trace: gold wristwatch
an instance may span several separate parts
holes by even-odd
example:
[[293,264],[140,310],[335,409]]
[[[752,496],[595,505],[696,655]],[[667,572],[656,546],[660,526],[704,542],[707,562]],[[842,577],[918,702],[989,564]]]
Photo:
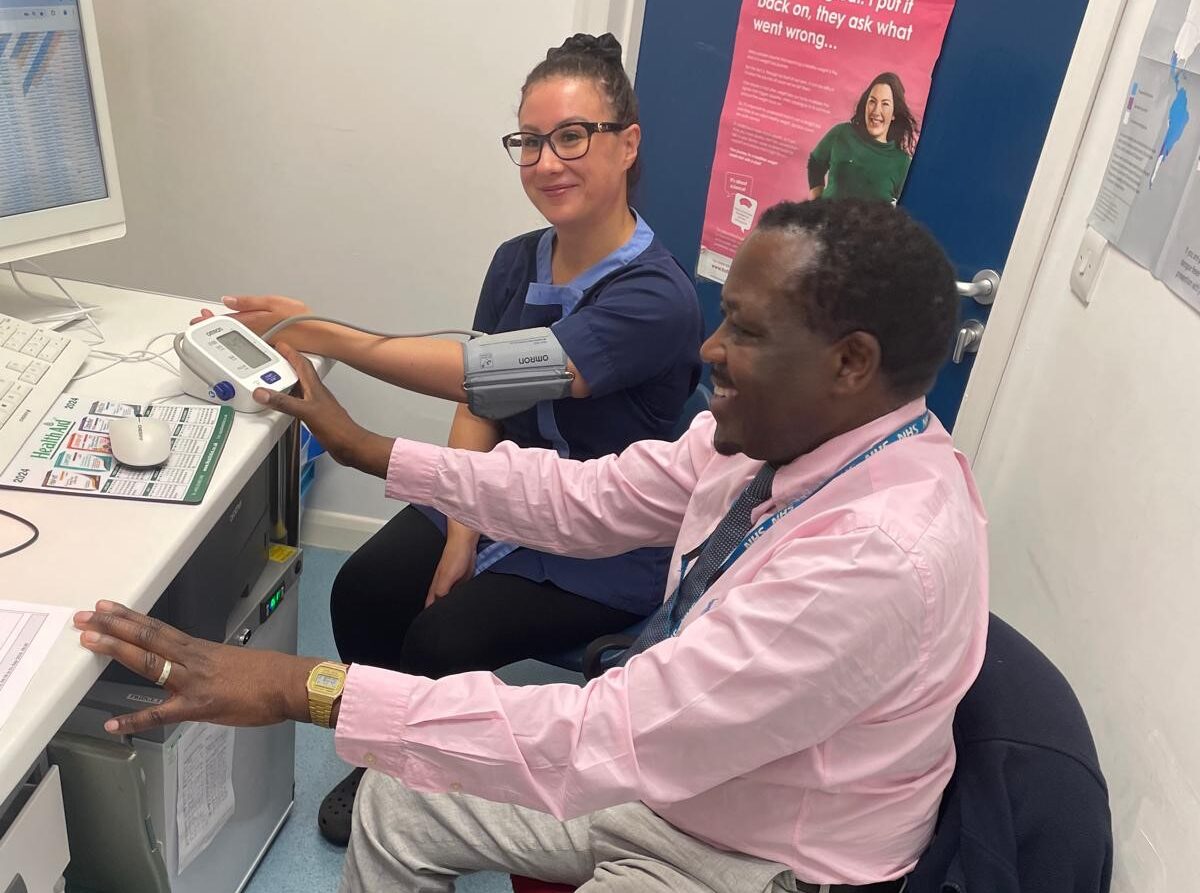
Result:
[[331,714],[335,703],[342,695],[348,669],[346,665],[326,661],[318,664],[311,670],[306,683],[310,721],[321,728],[331,728]]

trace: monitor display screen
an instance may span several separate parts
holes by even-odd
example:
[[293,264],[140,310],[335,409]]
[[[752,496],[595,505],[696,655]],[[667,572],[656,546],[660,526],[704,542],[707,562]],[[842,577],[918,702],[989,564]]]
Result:
[[0,0],[0,167],[0,218],[107,198],[108,194],[77,2],[73,0]]
[[252,369],[256,368],[270,361],[270,357],[260,350],[239,332],[235,331],[229,331],[216,337],[216,340],[226,347],[236,357]]

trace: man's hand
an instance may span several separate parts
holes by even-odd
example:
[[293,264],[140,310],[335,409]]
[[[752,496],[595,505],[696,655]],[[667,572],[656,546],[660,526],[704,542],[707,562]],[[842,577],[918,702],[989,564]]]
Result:
[[294,369],[300,382],[290,395],[262,388],[253,391],[254,401],[301,419],[338,464],[349,466],[386,479],[393,440],[371,432],[356,423],[322,382],[309,360],[286,344],[278,344],[277,348]]
[[[235,312],[231,316],[260,336],[283,319],[311,313],[311,309],[305,303],[289,297],[274,295],[259,296],[228,296],[223,298],[223,304]],[[307,350],[312,347],[304,338],[305,324],[301,324],[286,329],[271,340],[276,345],[286,343],[300,350]],[[211,311],[204,309],[190,324],[195,324],[215,316]]]
[[447,537],[442,556],[436,569],[425,602],[425,607],[432,605],[436,599],[443,597],[458,583],[468,580],[475,574],[476,550],[480,534],[452,520],[448,520]]
[[162,704],[136,713],[119,716],[105,723],[105,730],[122,736],[181,721],[205,721],[234,726],[262,726],[287,720],[308,721],[306,677],[320,659],[228,646],[193,638],[165,624],[110,601],[97,601],[95,612],[78,612],[73,624],[82,631],[81,644],[90,651],[108,656],[144,678],[156,683],[168,660],[172,664],[163,688],[171,696]]

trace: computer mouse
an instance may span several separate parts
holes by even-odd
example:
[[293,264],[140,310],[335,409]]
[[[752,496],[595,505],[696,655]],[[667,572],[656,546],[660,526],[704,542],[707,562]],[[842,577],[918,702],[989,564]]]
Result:
[[171,455],[171,438],[168,424],[158,419],[138,416],[115,419],[109,422],[108,431],[112,453],[118,463],[133,468],[151,468],[164,464]]

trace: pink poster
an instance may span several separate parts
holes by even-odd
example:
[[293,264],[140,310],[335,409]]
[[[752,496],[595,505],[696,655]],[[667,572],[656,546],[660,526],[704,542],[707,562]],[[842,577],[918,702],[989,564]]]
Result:
[[710,180],[697,274],[724,283],[733,254],[762,212],[778,201],[854,197],[897,201],[902,190],[921,129],[933,71],[954,5],[952,0],[743,0],[729,81]]

